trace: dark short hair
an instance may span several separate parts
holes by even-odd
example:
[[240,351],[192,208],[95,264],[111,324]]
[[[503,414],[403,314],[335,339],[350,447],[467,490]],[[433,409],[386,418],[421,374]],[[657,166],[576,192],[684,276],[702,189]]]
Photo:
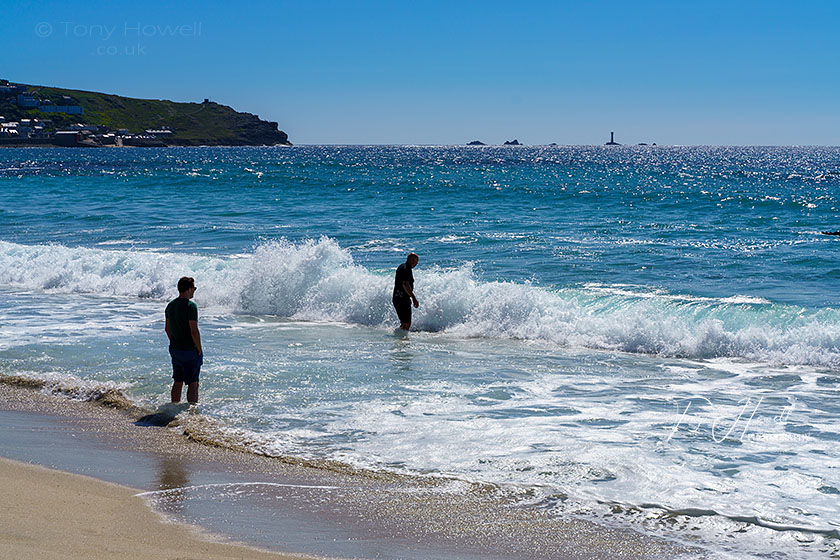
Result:
[[194,278],[186,276],[180,278],[177,285],[179,293],[182,293],[195,286]]

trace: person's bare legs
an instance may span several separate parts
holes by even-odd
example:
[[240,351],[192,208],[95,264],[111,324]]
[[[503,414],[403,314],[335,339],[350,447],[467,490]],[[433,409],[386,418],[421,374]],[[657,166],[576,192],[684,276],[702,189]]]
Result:
[[197,404],[198,400],[198,396],[199,382],[188,383],[187,396],[187,401],[191,404]]
[[400,328],[400,329],[408,331],[410,328],[411,322],[404,322],[406,323],[401,323]]
[[[180,402],[181,398],[183,383],[182,381],[174,381],[171,391],[171,402],[176,403]],[[189,397],[189,389],[188,391],[188,399]]]

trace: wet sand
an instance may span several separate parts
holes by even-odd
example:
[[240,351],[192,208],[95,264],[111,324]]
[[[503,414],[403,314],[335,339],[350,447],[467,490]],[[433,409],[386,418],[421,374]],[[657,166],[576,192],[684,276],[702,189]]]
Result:
[[[268,551],[333,557],[468,560],[568,558],[702,558],[701,551],[626,530],[602,527],[587,521],[549,516],[538,504],[524,508],[520,491],[438,477],[413,477],[352,469],[345,465],[300,461],[287,457],[266,457],[196,441],[186,436],[182,426],[154,427],[135,424],[142,411],[119,409],[50,395],[36,389],[0,384],[0,456],[87,476],[125,486],[104,485],[115,494],[102,497],[114,505],[122,498],[143,511],[144,502],[134,494],[144,491],[147,502],[169,519],[202,527],[219,539],[246,543]],[[76,492],[64,499],[70,509],[54,518],[70,517],[82,525],[60,530],[65,539],[83,539],[86,520],[93,526],[96,518],[73,508],[76,501],[86,504],[86,492],[98,497],[95,481],[52,472],[56,497],[67,491]],[[52,523],[50,507],[30,512],[31,536],[37,543],[39,528]],[[125,545],[135,551],[136,557],[171,557],[144,549],[143,541],[128,540]],[[206,545],[210,545],[179,525],[165,524]],[[176,558],[189,558],[186,546]],[[17,535],[0,531],[3,540]],[[8,462],[0,465],[5,480]],[[196,557],[227,558],[200,553]],[[246,549],[247,554],[266,554]],[[148,508],[143,512],[157,519]],[[230,556],[247,558],[268,556]]]
[[136,490],[90,478],[0,458],[0,493],[3,497],[3,506],[0,510],[0,547],[4,558],[51,560],[89,560],[117,558],[143,560],[151,558],[187,560],[279,560],[293,558],[237,545],[213,542],[196,528],[181,524],[168,523],[150,509],[137,494]]

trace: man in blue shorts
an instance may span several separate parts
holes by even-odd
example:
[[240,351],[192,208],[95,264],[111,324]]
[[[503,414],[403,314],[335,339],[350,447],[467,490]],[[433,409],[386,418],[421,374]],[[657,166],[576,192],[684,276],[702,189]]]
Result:
[[171,391],[171,399],[173,403],[180,402],[184,383],[188,385],[187,394],[187,401],[192,404],[198,403],[199,372],[203,361],[203,355],[200,334],[198,328],[198,310],[196,304],[191,301],[196,291],[195,283],[193,278],[184,276],[178,282],[179,297],[171,301],[167,306],[165,311],[166,321],[165,330],[170,342],[169,347],[173,368],[173,385]]
[[406,263],[400,264],[396,271],[392,301],[398,315],[400,322],[400,328],[406,331],[410,329],[412,313],[412,303],[415,309],[419,307],[419,303],[413,291],[414,281],[412,269],[418,264],[419,258],[417,254],[412,252],[407,257]]

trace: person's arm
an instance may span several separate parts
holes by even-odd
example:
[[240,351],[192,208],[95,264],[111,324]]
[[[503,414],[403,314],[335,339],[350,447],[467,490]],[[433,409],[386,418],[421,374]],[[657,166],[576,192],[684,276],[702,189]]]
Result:
[[406,279],[402,283],[403,290],[412,300],[415,308],[419,308],[419,303],[413,292],[409,283]]
[[197,349],[199,355],[203,354],[202,348],[200,334],[198,327],[198,322],[194,320],[190,320],[189,323],[191,335],[193,341]]
[[166,318],[165,327],[165,331],[170,341],[172,340],[171,332],[170,329],[170,325],[168,317]]

